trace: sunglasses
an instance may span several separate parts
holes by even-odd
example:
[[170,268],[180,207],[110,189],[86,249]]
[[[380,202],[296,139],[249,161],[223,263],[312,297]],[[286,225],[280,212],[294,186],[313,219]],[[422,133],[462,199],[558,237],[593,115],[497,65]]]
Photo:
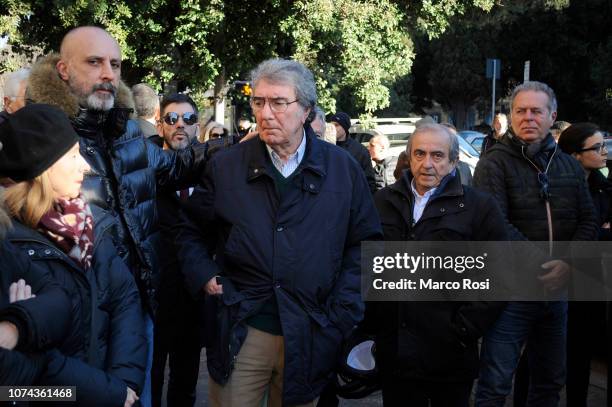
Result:
[[171,125],[175,125],[178,121],[181,116],[183,121],[186,125],[193,125],[198,122],[198,117],[196,113],[192,112],[187,112],[181,115],[175,112],[169,112],[164,115],[163,119],[166,124]]

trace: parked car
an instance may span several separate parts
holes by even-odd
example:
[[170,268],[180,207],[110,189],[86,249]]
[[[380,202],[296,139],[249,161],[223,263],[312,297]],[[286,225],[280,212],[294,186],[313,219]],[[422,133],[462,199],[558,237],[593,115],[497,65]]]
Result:
[[477,131],[468,130],[466,131],[461,131],[457,134],[467,142],[476,150],[480,153],[482,149],[482,145],[486,136],[486,135],[482,133]]

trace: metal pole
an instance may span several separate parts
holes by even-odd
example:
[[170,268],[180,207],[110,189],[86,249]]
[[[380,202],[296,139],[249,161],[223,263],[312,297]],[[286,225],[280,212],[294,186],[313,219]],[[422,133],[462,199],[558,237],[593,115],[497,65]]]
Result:
[[495,108],[495,97],[496,77],[496,59],[493,59],[492,80],[492,99],[491,116],[491,120],[490,121],[492,127],[493,125],[494,116]]

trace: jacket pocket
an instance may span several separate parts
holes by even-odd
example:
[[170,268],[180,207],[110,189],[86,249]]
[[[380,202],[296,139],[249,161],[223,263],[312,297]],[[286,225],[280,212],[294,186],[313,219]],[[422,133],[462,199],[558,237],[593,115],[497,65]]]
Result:
[[324,313],[315,311],[309,311],[310,319],[310,341],[309,360],[308,380],[311,387],[317,387],[317,382],[326,381],[335,372],[335,368],[339,360],[340,347],[342,342],[342,334],[340,330],[332,324]]

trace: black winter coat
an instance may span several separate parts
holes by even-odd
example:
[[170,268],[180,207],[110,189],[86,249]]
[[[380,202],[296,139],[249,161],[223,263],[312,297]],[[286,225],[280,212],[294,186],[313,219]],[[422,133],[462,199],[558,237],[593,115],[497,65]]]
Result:
[[146,341],[143,315],[138,292],[134,279],[117,253],[111,237],[113,218],[107,217],[104,223],[95,224],[93,262],[90,270],[84,270],[75,262],[39,233],[16,222],[8,238],[24,254],[51,273],[56,281],[69,292],[73,303],[71,330],[70,334],[58,349],[47,353],[45,374],[36,383],[40,385],[76,385],[78,389],[78,401],[81,405],[120,406],[125,402],[127,386],[140,393],[144,382],[146,357]]
[[370,154],[366,148],[348,135],[345,141],[337,141],[337,145],[345,150],[356,160],[363,171],[371,193],[374,194],[377,190],[375,173],[372,166]]
[[[160,268],[160,285],[157,293],[158,307],[155,320],[156,336],[162,335],[167,342],[179,345],[184,344],[188,341],[195,345],[202,344],[205,327],[202,312],[204,292],[200,290],[195,298],[188,288],[177,257],[179,241],[176,236],[175,225],[179,219],[182,202],[178,197],[175,191],[166,191],[158,194],[157,205],[159,216],[159,224],[162,235],[162,249],[159,254]],[[159,326],[160,332],[156,331]]]
[[612,183],[603,176],[599,170],[592,171],[587,179],[589,189],[594,205],[596,215],[597,223],[599,227],[599,240],[606,241],[612,240],[611,228],[601,228],[606,223],[612,223],[612,213],[611,209],[612,199]]
[[[499,302],[371,302],[366,304],[365,330],[376,334],[376,357],[383,377],[390,375],[406,379],[445,382],[473,380],[478,375],[479,361],[477,341],[495,321],[505,303]],[[488,195],[461,184],[459,176],[450,175],[444,178],[436,191],[427,204],[420,219],[413,225],[414,196],[411,190],[411,175],[406,170],[400,180],[378,192],[374,198],[380,217],[386,241],[501,241],[507,239],[503,218],[493,198]]]
[[[553,240],[558,241],[578,240],[583,241],[596,240],[598,230],[592,200],[584,178],[584,172],[577,160],[556,148],[551,148],[546,152],[531,154],[527,145],[521,145],[509,130],[500,142],[494,145],[485,156],[479,160],[474,177],[474,186],[493,195],[498,203],[506,221],[510,240],[549,241],[546,204],[541,195],[542,185],[538,180],[538,171],[533,164],[543,170],[548,160],[552,160],[547,174],[549,199],[552,217]],[[549,134],[543,144],[553,145],[552,136]]]
[[[354,160],[342,149],[318,139],[307,125],[306,151],[302,160],[293,175],[293,187],[288,189],[281,206],[275,187],[272,163],[263,141],[256,138],[217,153],[210,161],[202,181],[203,188],[195,191],[186,206],[197,227],[188,222],[182,223],[179,238],[181,245],[179,255],[189,285],[195,294],[215,275],[222,274],[223,294],[219,300],[219,308],[214,320],[219,326],[209,326],[208,331],[216,334],[215,343],[207,343],[208,366],[212,379],[222,384],[226,382],[246,334],[246,318],[255,313],[268,298],[275,294],[284,338],[285,359],[283,385],[283,405],[303,404],[316,398],[331,379],[341,341],[363,317],[364,306],[360,292],[360,245],[362,241],[381,238],[380,224],[362,171]],[[203,233],[218,239],[216,263],[212,261],[201,238]]]
[[193,150],[189,149],[174,154],[163,150],[142,136],[136,123],[130,120],[125,122],[124,133],[115,139],[106,141],[100,127],[88,127],[96,119],[92,112],[81,110],[81,115],[73,121],[75,129],[80,136],[80,149],[93,171],[85,177],[82,188],[82,192],[87,201],[103,209],[105,216],[110,215],[114,218],[117,226],[113,237],[118,253],[126,262],[137,280],[142,296],[146,296],[148,305],[155,307],[155,290],[159,282],[159,268],[157,253],[162,247],[161,237],[157,223],[156,196],[158,186],[163,187],[189,177],[194,161]]
[[[19,334],[19,340],[14,351],[9,351],[0,347],[0,385],[33,385],[43,372],[46,364],[44,355],[40,353],[36,355],[27,355],[23,353],[44,350],[62,343],[69,330],[70,325],[71,303],[67,293],[53,278],[51,274],[42,268],[32,263],[28,257],[20,252],[7,241],[3,241],[0,236],[0,321],[12,322],[17,327]],[[25,301],[19,301],[9,305],[9,285],[23,278],[31,288],[36,297]]]

